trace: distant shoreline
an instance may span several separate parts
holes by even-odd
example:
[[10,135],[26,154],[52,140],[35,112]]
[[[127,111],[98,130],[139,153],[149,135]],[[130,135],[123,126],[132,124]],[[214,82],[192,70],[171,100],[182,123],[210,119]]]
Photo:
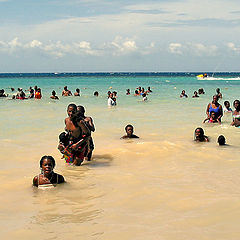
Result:
[[[136,77],[147,76],[166,76],[171,77],[198,76],[196,75],[204,73],[202,72],[54,72],[50,72],[48,73],[0,73],[0,78],[7,78],[11,77],[11,78],[15,77],[19,78],[20,77],[24,78],[33,77],[86,77],[92,77],[90,76],[97,77],[95,76],[113,77],[138,76]],[[206,73],[210,76],[214,74],[214,76],[223,76],[221,77],[228,76],[239,76],[240,72],[203,72]]]

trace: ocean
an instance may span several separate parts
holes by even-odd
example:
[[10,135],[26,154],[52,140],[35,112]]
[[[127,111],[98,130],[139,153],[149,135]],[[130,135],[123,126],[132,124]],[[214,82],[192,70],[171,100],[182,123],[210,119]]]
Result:
[[[197,80],[196,76],[201,73],[1,73],[0,78],[0,89],[4,89],[10,97],[0,99],[1,128],[0,135],[0,178],[1,182],[0,193],[0,236],[5,239],[70,239],[74,238],[91,239],[164,239],[168,240],[237,239],[240,235],[238,225],[240,206],[239,200],[240,186],[239,174],[240,170],[240,129],[230,126],[232,119],[230,114],[223,115],[222,124],[203,124],[207,106],[216,92],[216,88],[220,88],[223,95],[220,104],[227,100],[232,104],[235,99],[239,99],[240,85],[239,73],[208,73],[214,80]],[[95,149],[93,153],[93,160],[78,167],[66,165],[57,148],[59,135],[65,128],[64,120],[67,116],[66,109],[69,103],[85,106],[86,115],[93,118],[97,130],[93,134]],[[56,172],[62,174],[66,180],[66,184],[60,185],[53,189],[42,191],[32,187],[32,178],[40,173],[39,162],[42,155],[52,155],[56,161]],[[11,87],[27,89],[36,85],[42,89],[43,99],[11,100]],[[201,126],[210,139],[209,143],[194,143],[194,130]],[[134,133],[141,138],[132,140],[119,140],[125,133],[124,129],[127,124],[134,125]],[[146,89],[149,85],[153,92],[147,96],[148,100],[143,102],[139,96],[134,96],[134,91],[139,85]],[[77,87],[82,92],[80,97],[62,97],[61,93],[65,84],[74,93]],[[107,107],[107,92],[109,91],[117,91],[117,107]],[[224,135],[229,146],[219,147],[216,141],[219,135]],[[206,93],[198,98],[192,98],[193,92],[203,87]],[[49,98],[54,89],[61,100],[53,100]],[[179,97],[183,88],[189,97],[184,99]],[[99,91],[99,97],[92,96],[95,91]],[[132,95],[125,95],[128,87]]]

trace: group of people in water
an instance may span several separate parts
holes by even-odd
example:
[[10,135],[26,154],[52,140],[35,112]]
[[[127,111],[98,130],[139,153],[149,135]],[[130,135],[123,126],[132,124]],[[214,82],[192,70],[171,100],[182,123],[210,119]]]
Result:
[[[70,103],[67,108],[67,118],[65,118],[65,131],[59,134],[59,141],[58,148],[67,164],[78,166],[82,164],[83,161],[89,161],[91,160],[94,147],[93,139],[91,133],[95,131],[95,128],[92,117],[85,116],[85,109],[83,106]],[[221,124],[221,119],[224,114],[232,114],[233,120],[231,126],[240,127],[240,101],[236,99],[233,103],[234,111],[231,109],[229,101],[224,101],[224,107],[219,103],[219,99],[223,98],[219,88],[217,88],[216,93],[213,97],[211,102],[207,105],[206,112],[207,116],[202,123],[216,123]],[[49,188],[65,181],[63,176],[54,172],[55,162],[54,158],[51,156],[43,156],[40,161],[41,173],[33,178],[33,185],[39,188]],[[31,98],[42,99],[42,94],[41,90],[38,86],[28,88],[29,96],[24,92],[22,88],[18,88],[16,93],[12,94],[12,98],[21,100]],[[194,138],[195,142],[209,142],[209,138],[204,134],[204,130],[200,127],[195,129]],[[134,96],[142,96],[142,100],[146,102],[148,93],[149,94],[153,92],[149,86],[146,91],[143,87],[139,86],[134,91]],[[134,134],[134,128],[130,123],[125,128],[126,134],[120,138],[123,139],[140,138]],[[117,103],[117,91],[108,91],[107,95],[108,97],[108,106],[115,106]],[[62,96],[80,96],[80,89],[77,88],[73,95],[66,85],[62,92]],[[201,88],[194,92],[193,98],[205,93],[203,88]],[[225,145],[226,141],[224,136],[220,135],[218,138],[219,145]],[[50,98],[58,100],[59,99],[54,89]],[[185,90],[181,91],[180,98],[186,98],[188,97]],[[3,88],[0,92],[0,97],[8,97]],[[126,89],[126,95],[131,95],[130,89]],[[99,94],[97,91],[92,94],[98,98]],[[13,92],[16,90],[11,87],[11,91]]]
[[[12,93],[11,96],[12,99],[26,100],[27,99],[41,99],[42,97],[42,93],[41,88],[40,88],[37,86],[36,85],[33,89],[30,85],[29,89],[24,91],[22,88],[17,88],[17,90],[16,92],[14,88],[10,88]],[[62,93],[62,96],[80,96],[80,90],[78,87],[75,91],[74,94],[69,90],[67,86],[64,86]],[[2,89],[0,91],[0,97],[8,97],[11,95],[4,92],[6,90]],[[49,97],[52,99],[59,100],[59,98],[57,95],[55,90],[53,90],[52,93],[53,94]]]
[[[196,98],[200,96],[198,95],[205,94],[205,92],[203,88],[199,88],[201,89],[198,89],[198,91],[194,91],[194,96],[193,94],[192,98]],[[188,98],[188,94],[187,96],[185,89],[184,91],[183,89],[180,95],[180,98]]]
[[[143,87],[139,86],[140,87],[137,87],[134,93],[134,96],[142,96],[142,101],[146,101],[147,99],[147,95],[153,91],[151,90],[150,85],[147,89],[147,92]],[[117,104],[117,93],[116,91],[110,92],[112,91],[108,91],[108,106],[116,106]],[[130,89],[126,89],[126,95],[131,95]],[[96,91],[94,94],[95,95]]]
[[[68,117],[65,120],[65,131],[59,134],[59,141],[58,148],[61,153],[67,164],[72,165],[79,166],[84,160],[89,161],[91,160],[93,149],[94,151],[94,145],[91,133],[95,131],[95,128],[92,117],[85,116],[85,109],[82,105],[77,106],[76,104],[72,103],[68,105],[67,110]],[[33,178],[33,185],[41,189],[51,188],[56,186],[58,184],[65,182],[64,177],[61,175],[54,172],[53,170],[55,166],[55,159],[51,156],[43,156],[40,161],[40,165],[41,173]],[[140,138],[133,134],[134,130],[133,126],[129,124],[125,127],[126,135],[122,136],[121,139]]]
[[[224,114],[232,114],[232,119],[231,126],[240,127],[240,102],[238,99],[234,100],[233,105],[235,109],[234,111],[231,109],[229,101],[224,101],[224,105],[222,108],[222,105],[218,102],[222,97],[222,93],[221,93],[219,88],[216,88],[216,93],[213,97],[212,101],[207,105],[206,113],[208,118],[204,119],[203,123],[216,123],[221,124],[221,118],[222,118]],[[204,131],[201,127],[195,129],[195,141],[198,142],[209,142],[209,137],[205,136]],[[226,145],[226,140],[224,136],[220,134],[217,141],[219,145]]]

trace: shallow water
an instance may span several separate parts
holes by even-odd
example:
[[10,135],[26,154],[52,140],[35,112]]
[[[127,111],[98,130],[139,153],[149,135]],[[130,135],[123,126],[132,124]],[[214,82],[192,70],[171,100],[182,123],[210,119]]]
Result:
[[[198,81],[193,77],[178,77],[158,76],[156,77],[85,77],[61,78],[25,78],[1,79],[1,88],[14,87],[27,88],[36,84],[42,88],[43,100],[14,100],[0,99],[1,126],[0,143],[0,178],[1,182],[0,193],[0,235],[6,239],[20,238],[25,239],[68,239],[72,238],[97,239],[185,239],[237,239],[240,235],[238,226],[240,207],[239,198],[240,186],[239,182],[240,162],[239,156],[240,148],[240,129],[230,126],[231,116],[224,116],[222,126],[202,124],[205,117],[206,107],[217,87],[221,88],[223,95],[221,102],[228,100],[232,103],[234,99],[238,99],[240,90],[239,81]],[[85,106],[86,114],[93,117],[97,129],[93,135],[95,146],[92,162],[88,162],[79,167],[66,166],[57,149],[58,135],[63,129],[66,115],[66,106],[72,102]],[[57,163],[56,171],[64,176],[67,183],[56,188],[43,191],[35,189],[31,186],[32,178],[39,173],[39,159],[45,154],[54,156]],[[72,90],[79,86],[82,93],[81,97],[60,97],[59,101],[49,100],[50,93],[54,88],[60,96],[63,85],[67,85]],[[132,92],[138,85],[146,87],[150,85],[153,91],[146,102],[141,102],[141,97],[125,96],[125,89],[130,88]],[[211,141],[207,143],[193,143],[193,130],[199,126],[203,127]],[[130,123],[134,125],[136,134],[141,139],[124,141],[119,139],[124,133],[124,126]],[[110,87],[118,92],[117,107],[108,109],[106,94]],[[225,136],[230,146],[222,147],[217,146],[216,139],[221,133]],[[201,87],[205,88],[206,94],[197,99],[191,98],[193,91]],[[180,99],[179,94],[183,88],[190,97],[187,99]],[[101,95],[97,98],[92,96],[96,89]]]

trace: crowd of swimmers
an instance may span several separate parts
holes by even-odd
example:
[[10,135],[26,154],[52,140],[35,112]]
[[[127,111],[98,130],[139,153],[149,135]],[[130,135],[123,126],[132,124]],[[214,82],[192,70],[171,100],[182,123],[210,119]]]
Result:
[[[42,97],[42,93],[41,88],[37,87],[39,86],[31,87],[30,85],[29,89],[24,91],[22,88],[17,88],[17,90],[16,92],[14,88],[10,88],[12,93],[11,96],[12,99],[17,99],[21,100],[30,99],[41,99]],[[69,90],[67,86],[64,86],[62,93],[62,96],[80,96],[80,90],[78,87],[75,91],[74,94]],[[1,89],[0,92],[0,97],[9,97],[10,95],[11,94],[6,94],[4,89]],[[52,93],[53,94],[49,97],[52,99],[59,100],[59,98],[57,95],[55,90],[53,90]]]
[[[67,118],[65,118],[65,131],[59,134],[59,138],[58,149],[62,155],[63,158],[67,164],[78,166],[82,164],[83,161],[91,161],[94,145],[93,139],[91,133],[95,131],[95,127],[92,118],[85,115],[85,108],[80,105],[78,106],[72,103],[67,106]],[[231,125],[236,127],[240,127],[240,101],[236,99],[233,103],[234,111],[230,106],[230,101],[224,101],[224,107],[219,103],[219,99],[222,99],[222,94],[219,88],[216,88],[216,93],[213,97],[211,102],[207,105],[206,112],[207,117],[204,119],[203,123],[214,123],[221,124],[221,119],[224,114],[232,114],[233,119]],[[40,161],[41,173],[33,178],[33,185],[42,188],[46,188],[53,187],[57,184],[65,182],[64,177],[54,172],[55,162],[54,158],[51,156],[43,156]],[[31,87],[27,90],[23,91],[23,88],[18,88],[16,93],[12,95],[12,99],[26,99],[30,98],[42,99],[42,94],[41,89],[36,86],[33,88]],[[209,142],[209,137],[205,135],[203,128],[199,127],[194,130],[194,141],[199,142]],[[153,92],[149,86],[146,91],[143,87],[139,86],[134,91],[134,96],[141,96],[143,101],[147,101],[147,95]],[[127,139],[140,138],[134,134],[134,127],[129,123],[125,128],[126,134],[120,138],[123,139]],[[117,91],[108,91],[107,95],[108,101],[108,106],[117,106]],[[66,85],[62,92],[62,96],[80,96],[80,90],[78,87],[73,94]],[[196,98],[205,93],[204,89],[201,88],[194,92],[192,98]],[[220,135],[217,141],[219,145],[226,145],[226,140],[224,136]],[[181,91],[180,98],[188,98],[185,89]],[[59,99],[54,89],[50,98],[58,100]],[[5,93],[4,88],[0,92],[0,97],[8,97],[9,95]],[[126,95],[131,95],[130,89],[126,89]],[[98,98],[99,94],[96,90],[93,95]],[[11,92],[15,92],[15,88],[11,88]],[[25,91],[29,91],[28,97]]]
[[[221,100],[222,98],[222,93],[221,93],[219,88],[216,88],[216,93],[213,97],[211,102],[207,105],[206,113],[207,117],[208,118],[204,119],[203,123],[214,123],[221,124],[221,118],[222,118],[224,114],[230,114],[232,115],[232,119],[231,126],[240,127],[240,102],[238,99],[234,100],[233,105],[234,109],[235,108],[234,112],[230,106],[230,102],[228,101],[224,101],[224,105],[222,108],[222,105],[218,102],[220,98]],[[194,140],[197,142],[209,142],[209,138],[204,134],[204,130],[200,127],[195,129],[195,136]],[[220,135],[217,141],[220,146],[225,145],[227,145],[225,137],[222,135]]]
[[[17,99],[21,100],[32,99],[41,99],[42,97],[42,89],[37,86],[34,87],[34,88],[30,86],[29,89],[24,91],[22,88],[17,88],[16,92],[14,88],[10,88],[12,92],[11,99]],[[152,91],[149,85],[146,91],[143,87],[139,86],[140,87],[137,87],[134,93],[134,96],[142,96],[142,101],[146,101],[147,99],[147,95],[152,92]],[[115,91],[108,91],[107,96],[108,102],[107,100],[107,105],[110,106],[116,106],[117,104],[117,92]],[[64,86],[62,93],[62,96],[66,97],[67,96],[81,96],[80,90],[78,87],[72,95],[72,93],[68,88],[67,86]],[[0,98],[3,97],[9,97],[10,95],[11,94],[6,94],[4,89],[0,89]],[[50,99],[59,100],[59,98],[55,90],[53,90]],[[92,94],[96,97],[100,96],[99,95],[99,92],[96,91]],[[131,95],[130,89],[126,89],[126,95]]]

